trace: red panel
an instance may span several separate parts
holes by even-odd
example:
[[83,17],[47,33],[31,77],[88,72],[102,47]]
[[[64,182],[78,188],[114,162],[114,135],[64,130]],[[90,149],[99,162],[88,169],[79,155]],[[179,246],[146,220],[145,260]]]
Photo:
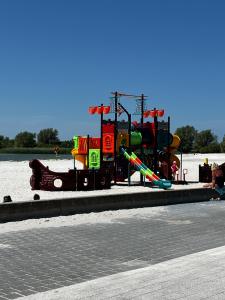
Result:
[[87,138],[85,137],[79,137],[79,143],[78,154],[87,154]]
[[145,118],[149,117],[149,111],[145,111],[143,115],[144,119]]
[[89,107],[89,114],[95,114],[97,111],[97,106],[93,106]]
[[150,129],[149,130],[150,138],[149,136],[150,146],[152,146],[153,147],[155,143],[155,126],[154,122],[146,122],[143,127],[146,128]]
[[92,149],[100,149],[100,140],[102,139],[98,138],[90,138],[89,141],[89,148]]
[[104,133],[103,136],[103,153],[109,153],[113,154],[114,152],[114,133]]
[[158,110],[158,116],[161,117],[164,115],[164,110],[162,109],[160,110]]
[[103,108],[103,112],[104,114],[108,114],[110,111],[110,106],[104,106]]
[[150,116],[153,117],[157,116],[157,112],[159,111],[156,110],[150,110]]
[[108,124],[103,124],[102,127],[102,132],[105,133],[114,133],[114,124],[110,123],[106,123]]
[[99,106],[97,109],[97,113],[99,114],[103,113],[104,107],[105,106]]
[[154,122],[150,123],[149,122],[149,127],[152,134],[154,135],[155,133],[155,126]]

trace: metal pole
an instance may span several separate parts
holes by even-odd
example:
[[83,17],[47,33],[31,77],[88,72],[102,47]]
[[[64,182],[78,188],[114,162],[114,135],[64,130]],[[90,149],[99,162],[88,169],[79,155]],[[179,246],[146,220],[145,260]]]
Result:
[[168,140],[167,142],[168,146],[167,144],[168,148],[170,144],[170,118],[168,115]]
[[[128,140],[129,148],[130,150],[131,142],[131,114],[128,114]],[[130,187],[131,183],[130,168],[131,164],[129,160],[128,165],[128,184]]]
[[[141,94],[141,127],[143,130],[144,119],[143,114],[144,116],[144,94]],[[143,156],[144,152],[143,143],[141,143],[141,160],[143,160]],[[142,186],[143,184],[143,176],[140,172],[140,182]]]
[[[100,168],[102,167],[103,161],[103,111],[101,114],[101,119],[100,134]],[[104,104],[101,104],[101,108],[103,105]]]
[[[183,171],[182,168],[182,145],[181,143],[180,150],[181,157],[180,160],[180,168],[181,174],[180,172],[181,175],[180,176],[181,182],[182,180]],[[184,179],[183,179],[185,182],[185,176],[184,174]]]
[[[155,142],[153,151],[154,159],[153,158],[154,171],[156,174],[157,168],[157,155],[158,141],[157,143],[158,135],[158,120],[157,116],[154,116],[154,120],[155,134]],[[156,110],[156,108],[153,109]]]
[[115,92],[114,103],[115,110],[114,115],[114,184],[118,183],[117,182],[116,175],[117,177],[117,152],[116,154],[117,146],[117,115],[118,97],[118,93],[117,91]]
[[[170,155],[171,154],[167,153],[167,168],[168,178],[167,178],[168,180],[170,176],[169,176],[171,171],[170,166]],[[170,144],[170,116],[168,116],[168,148]]]
[[87,135],[87,167],[89,170],[89,135]]

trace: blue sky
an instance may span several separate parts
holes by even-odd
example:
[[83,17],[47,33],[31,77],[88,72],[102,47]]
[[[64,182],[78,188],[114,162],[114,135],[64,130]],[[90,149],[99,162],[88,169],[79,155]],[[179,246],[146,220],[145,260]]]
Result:
[[[211,129],[221,139],[225,132],[225,18],[225,1],[213,0],[138,0],[72,0],[0,0],[0,7],[0,133],[13,138],[18,132],[26,130],[36,132],[43,128],[53,127],[59,130],[60,138],[69,139],[75,134],[99,134],[99,117],[87,114],[88,106],[103,103],[108,104],[110,92],[118,90],[129,93],[148,95],[148,108],[165,108],[166,116],[171,115],[172,130],[185,125],[193,125],[197,130]],[[126,99],[122,102],[132,113],[134,109],[134,102]]]

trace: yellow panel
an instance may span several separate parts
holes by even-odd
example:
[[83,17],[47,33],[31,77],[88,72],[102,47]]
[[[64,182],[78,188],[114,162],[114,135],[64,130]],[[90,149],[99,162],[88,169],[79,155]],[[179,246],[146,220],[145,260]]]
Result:
[[78,149],[74,149],[76,148],[72,149],[71,154],[74,156],[78,154]]
[[129,137],[128,133],[118,133],[117,138],[117,152],[119,152],[119,147],[122,146],[129,147]]

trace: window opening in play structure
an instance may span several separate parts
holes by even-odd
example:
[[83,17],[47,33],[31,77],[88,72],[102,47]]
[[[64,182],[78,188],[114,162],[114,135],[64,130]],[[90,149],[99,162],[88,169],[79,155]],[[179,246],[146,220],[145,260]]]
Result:
[[85,177],[83,183],[84,186],[86,187],[88,184],[88,179],[89,178]]
[[104,186],[106,182],[106,181],[105,177],[102,177],[100,183],[103,187]]
[[57,188],[61,188],[62,186],[62,180],[59,178],[58,178],[54,180],[54,186]]
[[98,158],[96,153],[94,152],[92,153],[91,154],[91,161],[93,166],[97,166],[98,164]]

